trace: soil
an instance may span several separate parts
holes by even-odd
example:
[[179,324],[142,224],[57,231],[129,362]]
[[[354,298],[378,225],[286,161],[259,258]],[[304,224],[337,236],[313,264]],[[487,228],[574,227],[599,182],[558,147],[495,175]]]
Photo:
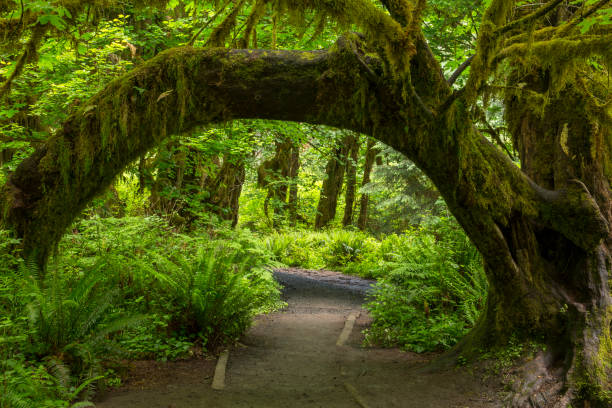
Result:
[[[500,407],[498,400],[499,383],[492,380],[485,381],[466,368],[432,368],[430,362],[437,356],[403,352],[397,349],[362,348],[363,331],[371,321],[362,305],[372,282],[329,271],[311,271],[292,268],[276,270],[275,276],[284,287],[283,294],[289,305],[281,311],[258,317],[239,344],[230,349],[224,390],[212,390],[211,385],[216,361],[199,359],[168,363],[134,362],[124,386],[107,394],[95,405],[100,408],[132,407],[137,408],[299,408],[303,407],[324,408],[398,408],[463,408]],[[350,313],[360,313],[346,344],[338,347],[336,343]]]

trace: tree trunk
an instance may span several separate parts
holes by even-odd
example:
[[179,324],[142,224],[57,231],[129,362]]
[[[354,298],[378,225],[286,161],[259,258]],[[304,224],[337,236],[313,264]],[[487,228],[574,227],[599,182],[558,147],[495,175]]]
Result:
[[512,336],[549,343],[562,376],[549,369],[543,377],[559,385],[554,406],[567,406],[570,399],[587,400],[604,407],[610,385],[609,360],[611,354],[610,319],[612,312],[608,281],[610,274],[609,184],[603,174],[609,174],[610,127],[572,110],[583,101],[568,99],[560,109],[570,117],[553,127],[564,155],[558,166],[569,163],[566,180],[548,189],[537,184],[474,129],[467,107],[469,102],[451,91],[423,37],[415,35],[408,83],[401,83],[380,58],[362,51],[366,47],[355,34],[342,37],[332,50],[309,52],[180,48],[164,52],[108,86],[70,116],[63,126],[39,149],[22,163],[1,191],[3,221],[22,237],[25,255],[35,255],[42,266],[68,226],[93,197],[106,188],[123,168],[170,135],[179,134],[201,125],[239,118],[254,118],[297,121],[328,125],[368,134],[404,153],[432,179],[449,207],[484,258],[490,290],[486,308],[476,328],[458,347],[464,351],[507,342]]
[[[362,187],[368,184],[371,179],[371,173],[375,163],[379,150],[375,148],[376,140],[369,137],[367,144],[366,149],[363,178],[362,179]],[[360,200],[360,208],[357,226],[362,231],[366,229],[368,221],[368,216],[369,194],[362,192]]]
[[215,179],[209,179],[210,183],[206,185],[206,189],[211,193],[210,197],[206,200],[209,206],[210,211],[215,212],[221,219],[232,221],[232,227],[235,227],[238,221],[239,209],[239,201],[246,174],[244,162],[226,155],[223,159],[223,163]]
[[335,218],[337,206],[337,200],[343,183],[344,173],[346,167],[347,155],[349,148],[349,138],[353,136],[348,132],[342,139],[339,146],[335,148],[326,166],[326,177],[323,182],[320,194],[315,221],[315,229],[320,229],[325,227],[331,221]]
[[285,207],[287,203],[288,181],[292,171],[292,156],[295,148],[294,143],[289,137],[279,135],[280,139],[276,140],[275,156],[270,159],[263,162],[258,169],[258,186],[268,188],[267,195],[264,204],[264,213],[269,219],[268,210],[270,200],[273,205],[273,216],[272,220],[274,228],[278,228],[285,215]]
[[357,181],[356,173],[357,171],[357,162],[359,158],[359,149],[360,145],[359,140],[359,135],[355,134],[351,134],[347,139],[349,153],[347,154],[346,167],[346,181],[345,204],[345,209],[342,224],[345,227],[352,225],[353,221],[353,210],[355,198],[355,193]]
[[282,141],[277,142],[277,146],[275,158],[279,169],[277,182],[272,189],[273,192],[274,206],[273,224],[274,228],[279,228],[283,219],[285,218],[285,213],[288,197],[287,199],[288,189],[288,179],[290,175],[291,157],[291,153],[293,149],[293,143],[288,137],[283,137]]
[[[503,233],[525,282],[530,282],[530,288],[524,288],[524,293],[540,299],[530,311],[532,330],[546,330],[553,355],[562,357],[570,378],[578,380],[563,397],[568,401],[586,395],[594,396],[595,404],[605,404],[606,394],[610,397],[610,379],[612,355],[611,329],[612,315],[609,281],[611,260],[612,236],[609,232],[599,244],[591,248],[581,248],[562,235],[526,217],[517,217]],[[612,201],[610,197],[610,144],[611,129],[600,122],[595,112],[589,111],[587,98],[577,88],[567,87],[555,98],[550,99],[542,113],[542,106],[534,105],[523,92],[509,92],[506,96],[506,114],[508,123],[519,152],[523,172],[545,189],[561,191],[578,187],[588,192],[608,225],[612,222]],[[541,380],[531,385],[525,380],[515,383],[517,394],[513,402],[516,408],[531,401],[554,399],[558,390],[548,388],[545,383],[553,377],[558,359],[543,359],[538,369]],[[521,82],[523,88],[544,94],[549,82],[548,72],[536,69],[530,75],[518,74],[511,79],[516,83]],[[509,307],[516,293],[498,288],[499,295]],[[516,316],[510,315],[506,318],[516,320]]]
[[293,146],[291,153],[289,176],[290,181],[288,205],[289,217],[290,226],[294,227],[296,225],[298,217],[298,176],[300,164],[300,146],[296,142]]
[[155,178],[151,178],[150,182],[151,194],[149,198],[149,209],[159,215],[170,215],[180,209],[180,204],[177,198],[177,166],[173,165],[178,157],[178,150],[179,143],[175,140],[170,141],[158,147],[154,165],[157,170]]

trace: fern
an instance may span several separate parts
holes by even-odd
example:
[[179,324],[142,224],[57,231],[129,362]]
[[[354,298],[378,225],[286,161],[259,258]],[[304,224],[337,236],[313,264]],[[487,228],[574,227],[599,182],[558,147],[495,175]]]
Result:
[[[90,269],[81,277],[70,282],[57,266],[52,267],[43,280],[36,266],[26,262],[23,272],[30,275],[28,291],[31,300],[27,306],[31,335],[32,353],[38,358],[44,360],[49,371],[55,378],[59,387],[65,391],[75,387],[80,390],[81,396],[92,394],[95,382],[100,379],[99,374],[102,370],[99,356],[108,351],[109,335],[142,322],[144,318],[140,316],[111,316],[109,312],[113,306],[118,294],[117,289],[109,289],[103,286],[105,275],[103,267],[105,262],[101,261]],[[66,391],[68,400],[75,398]]]
[[22,397],[16,390],[11,387],[6,388],[1,390],[0,397],[0,408],[31,408],[32,404],[31,400]]
[[[215,251],[200,251],[194,259],[178,258],[172,261],[159,257],[155,262],[155,267],[145,267],[148,273],[158,281],[160,292],[165,293],[164,303],[171,305],[172,319],[170,326],[174,328],[205,339],[211,346],[237,337],[250,325],[251,319],[262,300],[257,294],[258,286],[269,284],[263,281],[249,279],[252,262],[247,254],[220,249]],[[272,292],[267,291],[266,302]]]

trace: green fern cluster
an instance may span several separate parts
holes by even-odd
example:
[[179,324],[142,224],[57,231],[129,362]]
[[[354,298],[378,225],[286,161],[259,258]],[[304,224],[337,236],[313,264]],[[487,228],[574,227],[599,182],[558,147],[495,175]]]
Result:
[[102,262],[80,274],[72,275],[57,265],[52,265],[44,277],[33,260],[26,261],[15,259],[15,267],[0,272],[0,309],[4,317],[0,322],[0,407],[78,407],[93,406],[86,400],[92,396],[96,383],[103,378],[102,359],[117,351],[111,340],[111,334],[143,321],[141,317],[125,317],[113,312],[117,292],[104,286],[105,271]]
[[[104,272],[104,263],[100,262],[73,283],[55,267],[42,279],[36,274],[31,275],[30,295],[32,300],[27,307],[30,326],[32,330],[31,351],[38,357],[47,361],[54,375],[66,386],[75,380],[82,382],[101,375],[100,356],[114,351],[108,335],[140,323],[145,318],[141,316],[125,316],[112,313],[112,307],[119,294],[118,289],[111,289],[103,286]],[[86,387],[89,392],[93,387]]]
[[393,268],[377,285],[367,306],[375,321],[366,334],[366,342],[389,346],[397,345],[419,352],[448,348],[455,344],[475,323],[485,303],[488,285],[479,254],[456,223],[441,217],[435,225],[415,230],[401,237],[388,238],[381,247],[386,251],[387,267]]
[[267,281],[249,268],[250,259],[237,254],[220,249],[215,251],[202,251],[192,260],[180,257],[172,261],[162,258],[158,259],[155,266],[148,268],[148,272],[157,280],[159,292],[163,298],[159,303],[167,306],[163,312],[172,315],[168,326],[173,331],[200,338],[209,349],[224,342],[238,338],[250,325],[253,317],[260,307],[269,302],[271,280]]

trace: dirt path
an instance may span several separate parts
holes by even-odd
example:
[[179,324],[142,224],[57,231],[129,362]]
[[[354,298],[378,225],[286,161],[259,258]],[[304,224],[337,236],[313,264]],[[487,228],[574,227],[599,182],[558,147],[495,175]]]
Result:
[[[359,346],[362,339],[361,330],[370,322],[367,314],[361,307],[370,282],[331,272],[311,271],[289,269],[276,271],[277,279],[285,286],[284,295],[289,305],[283,311],[260,317],[242,340],[242,344],[230,350],[224,390],[212,390],[211,385],[215,362],[198,360],[158,365],[159,369],[145,371],[139,375],[137,364],[129,385],[110,394],[96,406],[103,408],[128,407],[141,408],[186,408],[199,407],[222,408],[290,408],[313,407],[329,408],[400,407],[431,408],[496,407],[495,391],[463,369],[440,371],[428,370],[427,363],[431,357],[389,349],[364,349]],[[349,316],[358,315],[355,325],[344,345],[336,345]]]

